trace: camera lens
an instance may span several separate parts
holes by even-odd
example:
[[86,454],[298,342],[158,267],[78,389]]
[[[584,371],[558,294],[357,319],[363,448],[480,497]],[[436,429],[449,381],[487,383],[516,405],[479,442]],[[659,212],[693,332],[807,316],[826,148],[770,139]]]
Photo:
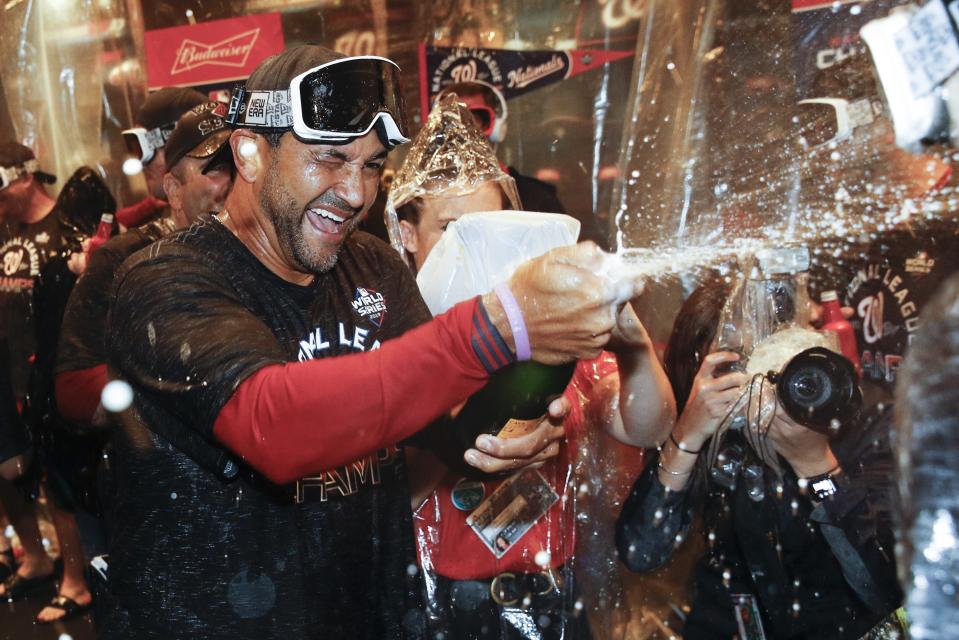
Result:
[[787,390],[798,404],[811,408],[815,408],[823,405],[832,397],[834,388],[833,382],[828,372],[823,369],[806,366],[798,369],[789,379]]
[[840,355],[827,349],[817,347],[800,352],[784,367],[777,380],[777,395],[786,412],[797,422],[826,434],[833,419],[845,423],[858,413],[862,400],[854,368],[850,362]]

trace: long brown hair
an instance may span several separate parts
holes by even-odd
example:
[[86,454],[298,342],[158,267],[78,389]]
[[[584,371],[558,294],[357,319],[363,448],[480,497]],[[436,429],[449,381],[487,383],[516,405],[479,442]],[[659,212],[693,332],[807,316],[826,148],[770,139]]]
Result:
[[664,356],[665,369],[676,399],[677,411],[681,413],[689,397],[693,381],[705,357],[714,338],[723,306],[730,291],[730,285],[717,276],[708,280],[697,288],[685,301],[678,312]]

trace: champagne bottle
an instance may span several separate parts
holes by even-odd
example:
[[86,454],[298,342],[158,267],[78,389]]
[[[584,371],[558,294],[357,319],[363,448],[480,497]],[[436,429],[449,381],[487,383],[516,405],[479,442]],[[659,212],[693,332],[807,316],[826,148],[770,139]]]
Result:
[[112,233],[114,217],[112,213],[103,213],[100,220],[96,233],[90,240],[88,250],[88,255],[92,255],[96,250],[110,239]]
[[832,332],[837,335],[841,352],[855,367],[857,374],[861,377],[862,373],[855,333],[851,323],[843,317],[837,293],[833,291],[824,291],[821,296],[823,319],[823,330]]
[[533,431],[547,413],[550,402],[562,394],[569,383],[576,365],[575,361],[560,365],[547,365],[532,361],[515,362],[492,376],[486,386],[470,397],[453,421],[452,427],[456,444],[464,451],[475,446],[475,439],[483,433],[506,438],[518,437]]

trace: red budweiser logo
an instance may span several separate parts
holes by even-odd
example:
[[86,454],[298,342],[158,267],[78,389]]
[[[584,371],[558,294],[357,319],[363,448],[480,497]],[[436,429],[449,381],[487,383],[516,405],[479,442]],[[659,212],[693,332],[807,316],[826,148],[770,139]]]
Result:
[[178,49],[170,75],[176,75],[205,65],[233,67],[244,67],[261,30],[257,28],[236,35],[212,44],[207,44],[187,38],[182,41]]

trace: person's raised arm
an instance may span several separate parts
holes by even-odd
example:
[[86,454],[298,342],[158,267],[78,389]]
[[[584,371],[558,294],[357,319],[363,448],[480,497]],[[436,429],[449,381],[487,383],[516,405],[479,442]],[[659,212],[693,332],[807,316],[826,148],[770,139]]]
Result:
[[653,448],[662,443],[672,429],[676,419],[675,401],[669,381],[646,330],[628,303],[619,314],[613,338],[607,348],[616,355],[617,371],[600,379],[588,399],[587,409],[591,418],[603,424],[608,434],[624,444],[645,448]]
[[[180,399],[172,403],[183,422],[218,440],[273,482],[284,483],[308,474],[339,466],[411,435],[483,386],[489,374],[513,360],[512,336],[502,307],[486,296],[466,302],[370,352],[287,364],[269,329],[235,299],[210,284],[215,272],[193,278],[180,271],[157,286],[148,275],[138,278],[135,268],[119,285],[112,321],[114,368],[137,388],[148,387],[151,393],[177,393]],[[636,287],[608,281],[592,272],[605,255],[593,246],[586,244],[553,251],[522,266],[509,284],[522,310],[534,359],[551,363],[595,355],[608,339],[618,298],[632,295]],[[226,327],[243,341],[210,341]],[[434,384],[437,370],[448,372],[442,384]],[[190,345],[191,358],[183,360],[184,345]],[[145,295],[153,302],[148,310],[141,304]],[[199,366],[208,361],[209,371]]]

